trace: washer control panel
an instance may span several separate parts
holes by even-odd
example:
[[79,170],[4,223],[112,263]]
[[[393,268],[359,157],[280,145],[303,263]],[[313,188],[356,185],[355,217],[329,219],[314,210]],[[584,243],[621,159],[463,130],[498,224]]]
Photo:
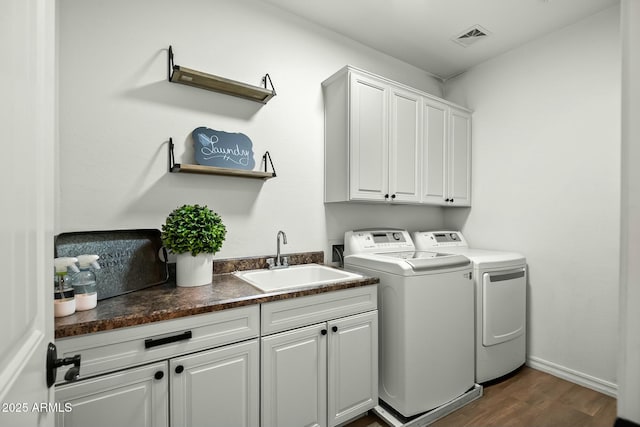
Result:
[[345,233],[344,248],[344,256],[362,253],[402,251],[414,251],[415,247],[408,231],[399,229],[368,229],[366,230],[359,230],[349,231]]
[[413,233],[413,239],[416,245],[419,249],[453,247],[469,247],[463,235],[458,231],[434,231],[432,232],[417,232]]

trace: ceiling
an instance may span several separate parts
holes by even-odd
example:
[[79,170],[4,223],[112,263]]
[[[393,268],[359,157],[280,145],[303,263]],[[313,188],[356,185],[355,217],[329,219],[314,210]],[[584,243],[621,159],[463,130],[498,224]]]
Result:
[[[479,63],[508,51],[529,41],[576,22],[619,3],[619,0],[260,0],[276,6],[431,73],[444,80],[460,73]],[[472,39],[476,42],[464,47],[451,40],[475,26],[479,25],[489,35]]]

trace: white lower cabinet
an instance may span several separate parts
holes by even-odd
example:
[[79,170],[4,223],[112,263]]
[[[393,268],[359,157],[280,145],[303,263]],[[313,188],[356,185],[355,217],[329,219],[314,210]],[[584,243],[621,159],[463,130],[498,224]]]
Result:
[[376,284],[321,294],[290,299],[145,325],[63,339],[56,341],[60,357],[82,355],[81,374],[78,382],[64,383],[64,368],[59,369],[54,398],[59,407],[71,409],[56,415],[56,427],[109,427],[113,426],[186,427],[214,426],[227,427],[266,427],[337,426],[375,407],[378,401],[377,300]]
[[127,369],[123,371],[57,387],[55,391],[56,402],[60,402],[62,408],[66,404],[71,404],[70,412],[57,412],[56,419],[56,427],[107,427],[120,426],[163,427],[168,426],[168,403],[169,395],[167,369],[167,362],[161,362],[141,367]]
[[326,330],[326,324],[322,323],[262,338],[262,427],[276,427],[297,426],[318,427],[327,425],[326,398],[326,355],[327,341],[321,332]]
[[145,427],[182,426],[218,426],[257,427],[259,423],[258,387],[259,351],[258,339],[247,342],[193,354],[146,366],[128,369],[119,372],[56,387],[56,401],[63,405],[69,403],[73,409],[69,412],[58,414],[57,425],[66,427],[135,426]]
[[[378,328],[375,296],[367,296],[366,304],[374,304],[372,310],[305,326],[305,319],[313,319],[325,313],[349,311],[349,304],[362,306],[366,301],[354,294],[348,299],[331,301],[315,296],[264,304],[283,308],[263,310],[263,328],[269,329],[274,323],[265,323],[265,313],[285,324],[296,317],[301,327],[261,337],[262,360],[261,365],[261,427],[337,426],[375,407],[378,401]],[[301,307],[317,312],[310,312],[308,317],[299,316]]]
[[62,408],[69,403],[71,411],[57,414],[56,426],[97,427],[106,426],[166,427],[234,426],[243,427],[259,427],[259,306],[255,305],[138,326],[62,339],[56,342],[60,354],[66,356],[81,354],[80,380],[76,382],[63,383],[64,367],[58,370],[59,381],[55,389],[55,399]]
[[377,405],[378,397],[378,310],[366,313],[332,321],[328,323],[328,403],[329,425],[334,426],[339,424],[367,411]]
[[255,339],[247,342],[172,359],[169,362],[171,390],[170,404],[171,426],[222,426],[255,427],[259,425],[259,341]]

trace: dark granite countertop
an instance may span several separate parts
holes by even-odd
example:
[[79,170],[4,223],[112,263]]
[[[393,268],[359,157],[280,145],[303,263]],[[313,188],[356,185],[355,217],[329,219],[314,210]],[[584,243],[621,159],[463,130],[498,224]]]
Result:
[[[243,306],[299,297],[378,283],[380,279],[367,277],[363,279],[285,291],[265,293],[227,271],[233,268],[228,265],[221,265],[222,273],[218,273],[214,262],[213,284],[196,287],[176,287],[174,279],[166,283],[123,295],[99,301],[97,307],[91,310],[78,312],[72,315],[55,319],[55,338],[62,338],[144,324]],[[243,258],[241,270],[261,268],[261,264],[250,264]],[[302,263],[317,262],[317,258],[312,258]]]

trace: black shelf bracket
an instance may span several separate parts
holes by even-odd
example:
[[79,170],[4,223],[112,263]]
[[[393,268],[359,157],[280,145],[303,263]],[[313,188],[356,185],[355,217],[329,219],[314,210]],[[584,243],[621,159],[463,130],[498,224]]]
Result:
[[266,151],[264,155],[262,157],[262,161],[264,164],[264,172],[268,172],[267,166],[267,159],[270,165],[273,176],[274,177],[278,176],[277,175],[271,158],[269,151]]
[[[271,79],[269,74],[267,72],[264,77],[263,75],[262,81],[264,88],[272,91],[274,97],[277,94],[274,86]],[[267,86],[267,82],[268,82],[271,88],[270,90]]]
[[175,162],[174,145],[172,138],[170,136],[169,141],[169,172],[173,172],[175,168],[179,169],[180,167],[180,163],[176,164]]

